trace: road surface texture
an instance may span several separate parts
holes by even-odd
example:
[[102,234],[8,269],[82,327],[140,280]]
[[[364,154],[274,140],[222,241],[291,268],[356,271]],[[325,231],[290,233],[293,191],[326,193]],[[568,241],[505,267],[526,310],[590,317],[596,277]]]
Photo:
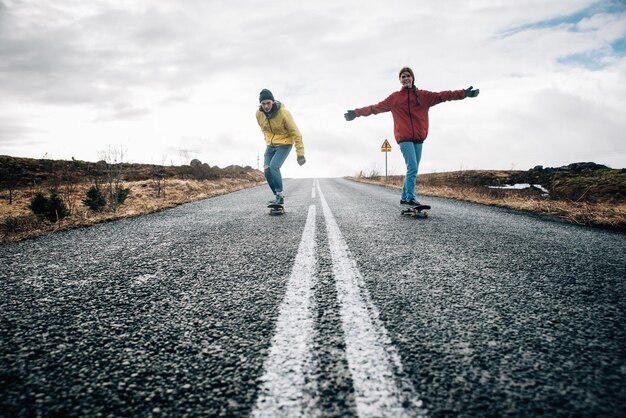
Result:
[[626,402],[626,234],[581,227],[503,209],[428,197],[421,200],[433,207],[429,219],[401,217],[398,191],[339,179],[296,179],[286,181],[286,215],[270,217],[264,203],[271,198],[266,185],[144,216],[56,234],[0,247],[0,415],[9,417],[110,416],[157,417],[189,416],[498,417],[625,417]]

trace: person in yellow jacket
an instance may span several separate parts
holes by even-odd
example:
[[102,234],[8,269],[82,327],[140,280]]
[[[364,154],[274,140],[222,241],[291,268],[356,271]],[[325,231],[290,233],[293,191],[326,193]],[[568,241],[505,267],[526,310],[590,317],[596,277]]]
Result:
[[260,105],[256,113],[257,121],[264,135],[267,147],[264,156],[264,172],[269,186],[275,196],[274,200],[269,203],[284,205],[283,183],[280,169],[295,143],[298,164],[302,166],[306,161],[304,154],[304,148],[301,134],[293,119],[291,114],[280,101],[276,101],[271,91],[264,88],[260,93],[259,98]]

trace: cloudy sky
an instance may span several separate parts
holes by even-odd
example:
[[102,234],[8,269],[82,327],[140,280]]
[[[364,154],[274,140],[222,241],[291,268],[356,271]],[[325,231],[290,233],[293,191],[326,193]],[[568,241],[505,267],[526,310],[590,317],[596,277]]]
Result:
[[221,167],[232,164],[257,166],[257,157],[262,158],[265,145],[254,115],[260,90],[267,87],[291,112],[303,135],[308,164],[299,168],[293,151],[282,169],[286,177],[343,176],[385,170],[385,158],[379,147],[388,138],[393,146],[388,161],[389,174],[404,174],[404,163],[394,139],[390,112],[346,122],[342,116],[346,110],[377,103],[401,87],[396,73],[404,65],[413,67],[418,88],[435,91],[480,87],[479,97],[440,104],[430,110],[430,133],[425,145],[420,172],[466,169],[527,169],[536,165],[555,166],[588,160],[618,168],[626,167],[626,2],[622,0],[517,0],[376,1],[198,0],[0,0],[0,155],[41,158],[99,160],[107,150],[122,150],[125,162],[181,165],[193,158]]

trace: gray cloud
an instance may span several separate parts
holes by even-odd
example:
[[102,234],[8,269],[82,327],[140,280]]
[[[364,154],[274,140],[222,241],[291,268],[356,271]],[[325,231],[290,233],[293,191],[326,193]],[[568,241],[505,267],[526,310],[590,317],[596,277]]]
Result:
[[[559,137],[550,153],[557,156],[567,134],[552,127],[573,119],[579,136],[600,135],[599,143],[613,145],[626,125],[613,117],[624,99],[624,91],[612,86],[625,85],[623,54],[616,54],[611,43],[626,36],[622,11],[593,6],[599,3],[591,0],[552,2],[525,0],[514,4],[506,1],[477,4],[458,0],[442,3],[327,1],[308,3],[284,1],[266,2],[243,0],[230,4],[215,2],[168,2],[100,0],[89,2],[62,0],[51,2],[0,2],[0,108],[6,116],[0,120],[0,148],[21,149],[12,138],[37,138],[44,143],[67,133],[67,124],[77,122],[73,114],[80,109],[82,134],[92,136],[94,142],[119,137],[132,139],[142,153],[134,158],[159,158],[178,149],[170,144],[178,138],[185,149],[193,149],[200,159],[228,165],[229,160],[253,160],[263,144],[254,116],[259,89],[269,87],[292,110],[313,160],[332,162],[332,169],[319,169],[338,176],[343,168],[351,173],[381,158],[370,153],[385,136],[392,140],[392,121],[388,114],[346,123],[341,116],[346,109],[376,103],[398,88],[397,69],[406,64],[414,67],[418,86],[434,91],[479,86],[482,94],[475,102],[444,105],[433,112],[433,146],[424,167],[437,163],[457,168],[460,160],[486,164],[484,147],[501,150],[496,161],[529,161],[549,154],[534,155],[531,144],[549,147],[551,137]],[[501,146],[503,136],[513,138],[530,123],[538,129],[511,157],[511,147]],[[607,107],[585,101],[578,103],[567,91],[580,88],[590,96],[601,95]],[[43,114],[53,111],[41,136],[39,120],[16,107]],[[492,128],[480,130],[483,138],[461,128],[478,120]],[[520,111],[518,97],[530,94],[537,99]],[[304,169],[292,166],[286,169],[292,176],[313,170],[313,164]],[[600,54],[602,66],[585,65]],[[400,158],[393,164],[403,170]],[[181,138],[205,138],[196,142]],[[461,129],[447,129],[458,123]]]
[[33,139],[33,134],[37,134],[38,129],[23,123],[13,118],[4,117],[0,117],[0,154],[3,153],[2,149],[17,151],[23,145],[35,146],[41,142],[34,138]]

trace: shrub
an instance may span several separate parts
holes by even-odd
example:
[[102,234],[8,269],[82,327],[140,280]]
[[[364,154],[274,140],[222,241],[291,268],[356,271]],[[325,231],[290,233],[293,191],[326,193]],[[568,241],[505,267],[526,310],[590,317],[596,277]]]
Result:
[[68,216],[69,212],[66,206],[63,201],[56,193],[52,193],[49,199],[49,212],[46,217],[50,220],[54,222],[54,221],[59,220]]
[[116,194],[116,200],[118,204],[123,204],[127,198],[130,192],[130,188],[121,188],[121,187],[117,189]]
[[101,191],[96,186],[92,186],[86,193],[86,198],[82,202],[93,211],[97,212],[101,211],[106,205],[106,201],[105,197]]
[[49,210],[49,201],[47,197],[41,192],[37,192],[31,201],[28,207],[31,209],[34,214],[39,215],[45,215]]
[[63,201],[54,191],[48,199],[42,192],[37,192],[31,201],[29,207],[36,215],[44,217],[50,221],[55,222],[66,217],[69,213]]

